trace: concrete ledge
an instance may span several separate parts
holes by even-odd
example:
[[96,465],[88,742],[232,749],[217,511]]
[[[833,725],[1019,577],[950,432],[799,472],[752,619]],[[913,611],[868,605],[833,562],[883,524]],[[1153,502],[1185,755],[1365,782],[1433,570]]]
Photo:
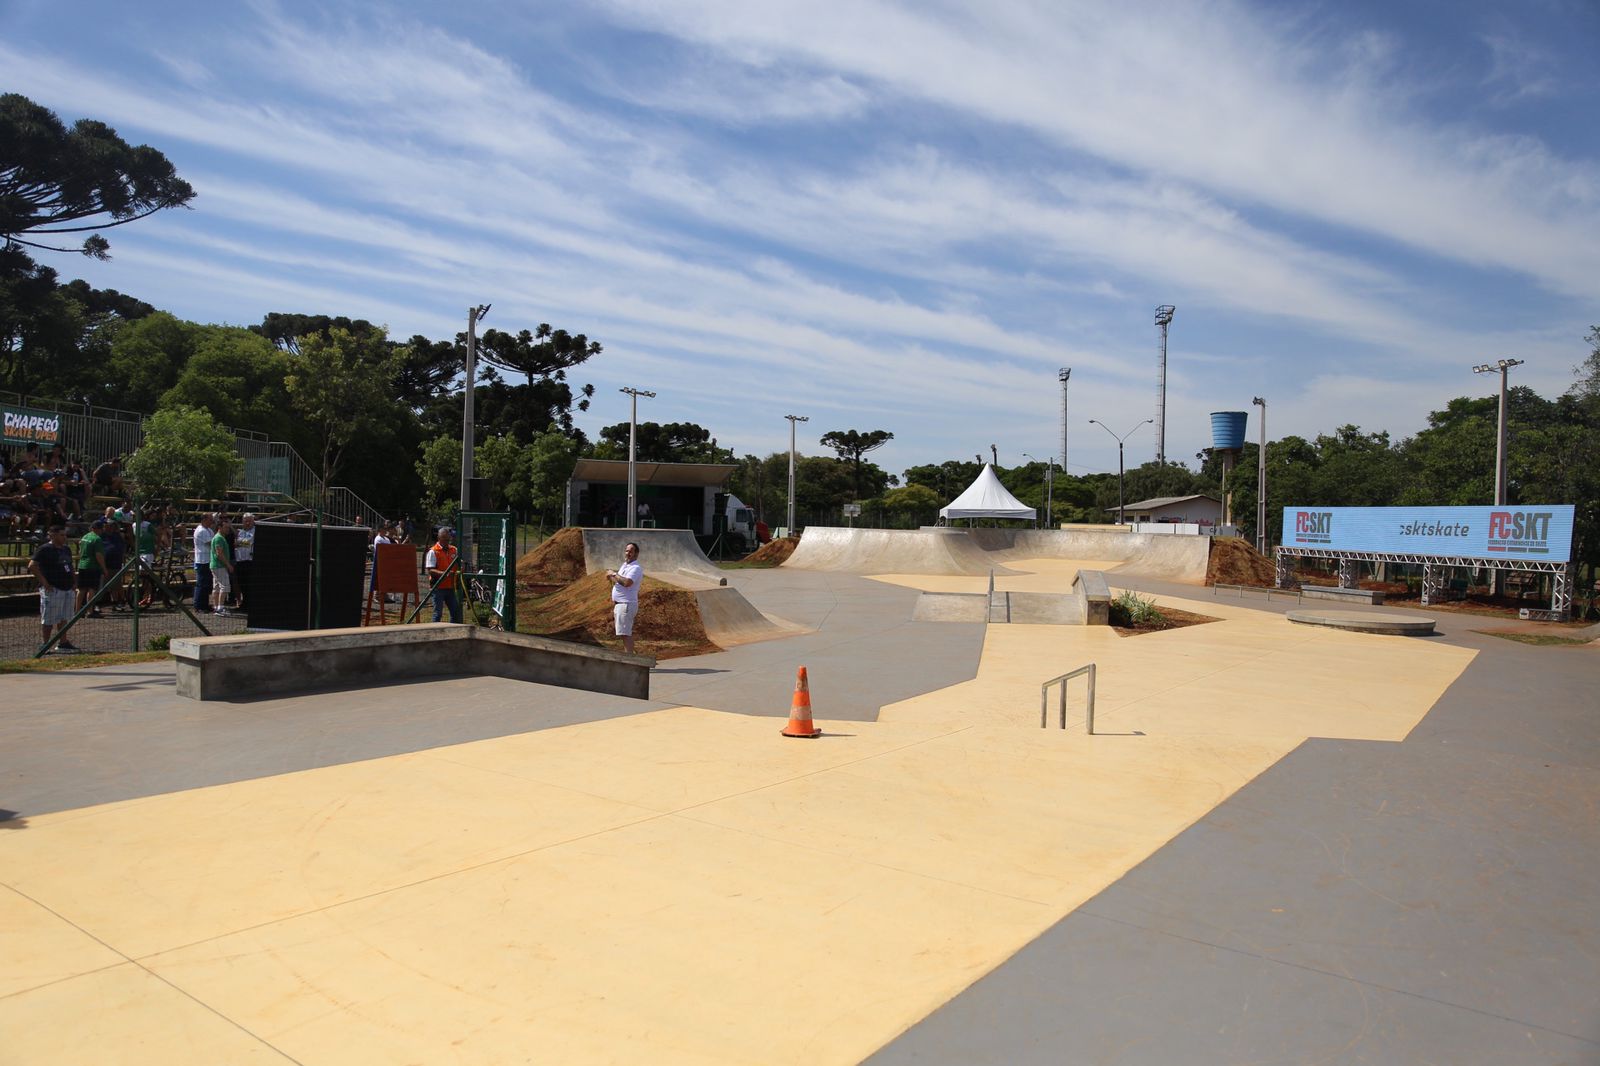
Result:
[[1299,591],[1302,598],[1364,603],[1380,605],[1384,602],[1385,592],[1376,590],[1352,589],[1325,586],[1301,585]]
[[1286,613],[1287,619],[1294,623],[1319,626],[1349,631],[1388,635],[1426,636],[1434,634],[1435,620],[1427,616],[1404,614],[1378,614],[1350,611],[1326,610],[1294,610]]
[[427,677],[458,676],[492,676],[648,700],[649,672],[654,660],[540,637],[444,623],[351,628],[292,633],[173,639],[170,649],[175,660],[178,695],[197,700],[238,700],[323,689],[361,687]]
[[1078,598],[1083,610],[1083,625],[1109,625],[1109,609],[1111,598],[1109,585],[1103,572],[1095,570],[1081,570],[1075,576],[1073,586],[1075,594]]

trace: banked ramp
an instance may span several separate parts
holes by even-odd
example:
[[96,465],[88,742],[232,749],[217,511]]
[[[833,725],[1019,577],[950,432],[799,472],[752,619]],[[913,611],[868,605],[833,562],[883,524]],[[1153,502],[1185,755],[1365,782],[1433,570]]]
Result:
[[1021,530],[991,528],[898,530],[876,530],[808,526],[786,566],[804,569],[879,574],[979,575],[1016,573],[1005,564],[1030,559],[1052,559],[1116,561],[1110,572],[1200,585],[1205,582],[1210,552],[1211,537],[1123,532],[1103,529]]
[[697,589],[724,584],[725,576],[705,555],[691,531],[680,529],[631,529],[583,528],[582,533],[586,573],[600,573],[622,566],[624,546],[631,541],[639,545],[639,561],[646,575],[682,587]]
[[977,575],[1014,573],[967,535],[967,530],[885,530],[811,526],[805,529],[798,545],[784,566],[796,569],[876,574]]

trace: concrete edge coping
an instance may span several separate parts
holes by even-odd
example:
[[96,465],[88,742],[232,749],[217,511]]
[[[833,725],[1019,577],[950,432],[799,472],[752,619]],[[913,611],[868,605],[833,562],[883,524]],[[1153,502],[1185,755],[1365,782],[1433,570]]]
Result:
[[489,630],[476,626],[442,622],[387,626],[359,627],[278,633],[261,633],[173,639],[169,649],[174,659],[199,663],[228,659],[264,657],[412,644],[435,643],[441,640],[482,641],[548,651],[579,658],[654,664],[653,657],[628,654],[535,635]]
[[1074,588],[1081,586],[1085,597],[1090,600],[1103,600],[1109,602],[1111,598],[1110,588],[1104,572],[1096,570],[1079,570],[1074,578]]

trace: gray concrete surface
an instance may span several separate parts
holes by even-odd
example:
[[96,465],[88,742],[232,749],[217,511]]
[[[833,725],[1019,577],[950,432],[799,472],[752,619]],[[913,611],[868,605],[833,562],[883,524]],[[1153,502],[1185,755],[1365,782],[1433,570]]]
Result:
[[798,636],[738,646],[717,654],[664,661],[652,673],[652,697],[658,700],[747,714],[784,718],[788,717],[796,666],[807,665],[816,719],[874,721],[880,706],[972,678],[976,674],[985,628],[981,622],[957,623],[917,622],[912,617],[918,591],[847,574],[784,569],[727,571],[730,582],[759,610],[810,630]]
[[246,703],[201,702],[176,697],[172,661],[98,669],[0,677],[0,808],[24,816],[268,776],[660,709],[663,704],[489,677],[456,678],[378,685],[355,691],[301,695]]
[[[1477,648],[1480,654],[1403,744],[1311,739],[1109,888],[867,1061],[874,1063],[1160,1063],[1600,1063],[1600,741],[1600,654],[1592,647],[1538,649],[1475,633],[1496,620],[1438,613],[1439,639]],[[1258,610],[1293,608],[1289,599]]]

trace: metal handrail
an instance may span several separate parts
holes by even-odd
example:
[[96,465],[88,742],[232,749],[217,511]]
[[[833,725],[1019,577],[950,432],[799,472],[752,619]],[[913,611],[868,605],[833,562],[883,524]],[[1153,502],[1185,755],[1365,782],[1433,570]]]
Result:
[[1266,594],[1269,600],[1272,594],[1293,595],[1297,600],[1301,599],[1301,591],[1297,588],[1288,589],[1273,587],[1216,583],[1212,586],[1214,599],[1217,594],[1217,590],[1224,589],[1232,591],[1238,591],[1242,600],[1245,592],[1260,592]]
[[1075,677],[1087,674],[1088,680],[1087,702],[1085,722],[1087,735],[1094,735],[1095,694],[1096,684],[1096,663],[1091,663],[1047,681],[1041,685],[1041,728],[1047,728],[1048,716],[1048,693],[1051,685],[1060,684],[1060,729],[1066,729],[1067,682]]

